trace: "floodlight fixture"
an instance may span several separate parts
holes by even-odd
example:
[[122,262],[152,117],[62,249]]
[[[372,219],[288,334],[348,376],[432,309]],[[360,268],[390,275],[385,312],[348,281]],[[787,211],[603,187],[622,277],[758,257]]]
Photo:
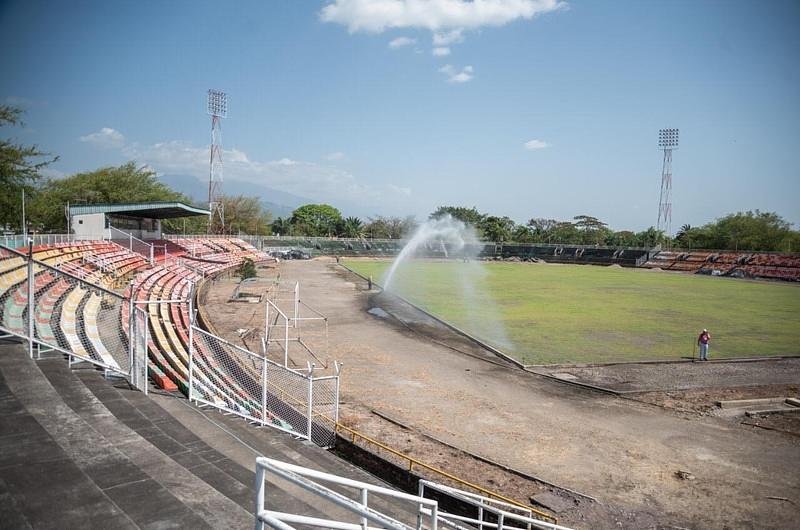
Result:
[[669,149],[677,148],[679,141],[679,129],[661,129],[659,131],[658,144],[660,148]]
[[209,89],[208,92],[208,103],[207,110],[208,114],[214,117],[223,118],[227,117],[227,94],[219,90]]

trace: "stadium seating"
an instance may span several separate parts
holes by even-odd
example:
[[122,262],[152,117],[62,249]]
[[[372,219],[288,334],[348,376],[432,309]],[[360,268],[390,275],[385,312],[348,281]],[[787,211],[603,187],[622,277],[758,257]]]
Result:
[[728,252],[692,251],[683,252],[669,251],[661,251],[647,261],[645,267],[653,268],[658,267],[665,270],[688,272],[713,275],[771,279],[793,281],[800,281],[800,256],[792,254],[785,254],[750,252]]

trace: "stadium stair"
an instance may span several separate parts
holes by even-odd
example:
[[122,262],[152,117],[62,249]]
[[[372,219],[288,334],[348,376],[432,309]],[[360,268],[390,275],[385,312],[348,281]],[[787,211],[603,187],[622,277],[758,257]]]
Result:
[[[272,429],[256,429],[241,420],[212,411],[200,411],[178,396],[152,393],[149,397],[128,387],[121,379],[114,383],[92,368],[71,370],[59,356],[37,362],[29,359],[22,344],[0,344],[0,523],[16,528],[187,528],[250,528],[253,524],[255,456],[262,455],[385,486],[372,476],[319,448]],[[321,517],[343,516],[336,508],[318,510],[319,499],[295,487],[271,484],[267,488],[267,504],[281,510]],[[375,507],[398,515],[408,509],[392,502],[375,498]]]

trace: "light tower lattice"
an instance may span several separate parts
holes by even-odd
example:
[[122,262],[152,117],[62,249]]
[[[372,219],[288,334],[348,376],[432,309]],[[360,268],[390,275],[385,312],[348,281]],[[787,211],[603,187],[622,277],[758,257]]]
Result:
[[672,207],[671,199],[672,183],[672,150],[678,148],[679,129],[661,129],[659,132],[658,143],[659,147],[663,149],[664,156],[663,157],[662,174],[657,226],[657,230],[664,231],[667,237],[671,237]]
[[208,93],[208,102],[207,111],[211,118],[211,137],[210,160],[210,169],[208,195],[209,209],[210,213],[208,227],[208,233],[224,233],[225,226],[223,196],[223,167],[221,118],[227,117],[227,94],[221,91],[210,89]]

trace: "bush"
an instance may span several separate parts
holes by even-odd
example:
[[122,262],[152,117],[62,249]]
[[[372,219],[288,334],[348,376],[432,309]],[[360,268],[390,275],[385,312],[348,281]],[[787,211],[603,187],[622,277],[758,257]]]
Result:
[[254,262],[250,258],[245,258],[243,262],[239,266],[237,273],[243,280],[257,276],[256,269]]

